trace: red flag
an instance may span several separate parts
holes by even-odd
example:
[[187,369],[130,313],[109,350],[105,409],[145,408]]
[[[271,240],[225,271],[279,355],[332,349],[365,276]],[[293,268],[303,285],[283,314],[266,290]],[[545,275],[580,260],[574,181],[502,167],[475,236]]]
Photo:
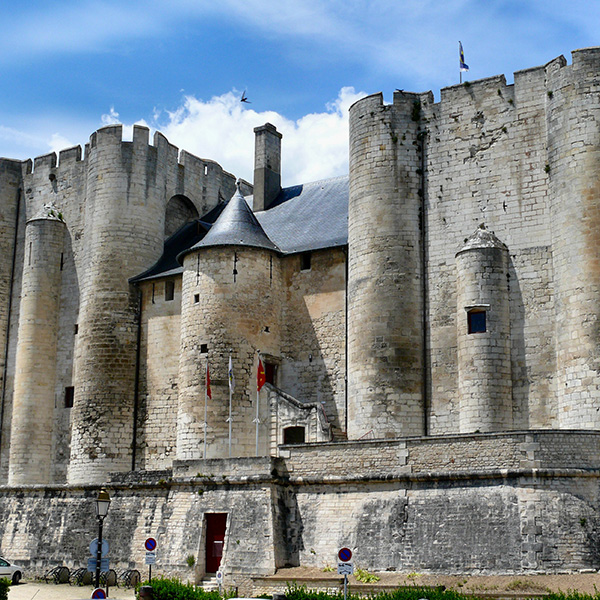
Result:
[[212,399],[211,387],[210,386],[210,376],[208,363],[207,362],[206,373],[206,393],[209,398]]
[[264,368],[261,359],[259,358],[258,368],[257,373],[257,391],[260,391],[263,386],[266,382],[266,376]]

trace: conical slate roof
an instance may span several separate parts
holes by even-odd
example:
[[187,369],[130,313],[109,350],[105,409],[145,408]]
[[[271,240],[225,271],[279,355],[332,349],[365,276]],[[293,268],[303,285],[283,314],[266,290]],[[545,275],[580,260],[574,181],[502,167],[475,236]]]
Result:
[[244,198],[237,183],[235,193],[205,237],[193,246],[179,255],[177,259],[181,264],[183,256],[200,248],[220,246],[245,246],[269,249],[280,252],[279,248],[269,239]]

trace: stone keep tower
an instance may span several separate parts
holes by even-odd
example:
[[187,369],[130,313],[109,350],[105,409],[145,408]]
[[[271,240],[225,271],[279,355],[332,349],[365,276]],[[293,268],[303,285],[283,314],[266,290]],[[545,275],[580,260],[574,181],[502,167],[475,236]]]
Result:
[[424,434],[423,379],[423,309],[421,229],[422,159],[420,150],[419,129],[421,95],[396,92],[393,105],[384,105],[381,93],[356,102],[350,109],[350,183],[348,237],[348,373],[348,437],[355,440],[372,430],[377,438]]
[[457,318],[458,362],[458,382],[460,405],[460,432],[490,432],[510,429],[512,424],[512,385],[510,351],[510,326],[507,247],[492,233],[481,226],[467,241],[456,257],[457,265]]
[[559,394],[558,416],[560,428],[600,428],[600,278],[598,251],[600,244],[600,106],[598,102],[600,62],[600,47],[572,52],[572,66],[567,68],[563,56],[546,66],[548,95],[547,100],[548,160],[549,185],[551,201],[550,212],[552,231],[556,313],[557,379]]
[[[229,453],[229,395],[228,364],[231,353],[235,383],[232,399],[232,456],[250,456],[255,454],[255,416],[257,351],[279,355],[281,321],[282,287],[280,261],[277,248],[265,234],[238,188],[235,194],[209,232],[199,243],[179,257],[184,267],[182,285],[181,339],[177,432],[177,459],[182,460],[203,458],[205,377],[206,359],[210,363],[212,399],[208,399],[207,430],[207,458],[227,457]],[[262,445],[266,444],[266,431],[262,431]]]

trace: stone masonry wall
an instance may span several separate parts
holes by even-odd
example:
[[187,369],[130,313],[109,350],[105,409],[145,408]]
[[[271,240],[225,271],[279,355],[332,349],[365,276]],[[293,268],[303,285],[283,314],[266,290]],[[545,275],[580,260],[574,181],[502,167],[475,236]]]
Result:
[[323,402],[329,420],[338,430],[346,431],[345,398],[346,355],[345,342],[346,332],[345,279],[346,255],[341,249],[312,252],[310,270],[301,270],[300,255],[295,255],[282,259],[285,300],[283,311],[282,362],[276,383],[281,389],[302,402]]
[[[170,468],[176,453],[178,378],[180,342],[181,276],[169,279],[161,279],[150,282],[145,282],[140,285],[142,297],[141,322],[140,375],[138,401],[139,405],[137,439],[137,464],[141,469],[154,470]],[[167,281],[174,283],[174,295],[172,300],[166,300],[165,287]]]
[[6,441],[10,432],[10,412],[5,391],[11,387],[5,378],[7,367],[11,301],[15,273],[14,256],[18,224],[17,219],[22,196],[21,181],[21,162],[2,159],[0,163],[0,332],[0,400],[1,404],[0,439],[0,480],[4,477],[8,455],[8,445]]
[[[252,594],[250,575],[271,575],[279,567],[294,565],[322,568],[335,564],[337,550],[344,545],[353,549],[355,565],[373,571],[385,570],[456,573],[535,573],[599,567],[597,531],[600,520],[598,470],[587,465],[598,464],[600,433],[553,431],[494,434],[477,434],[401,440],[395,442],[377,441],[285,447],[286,458],[250,458],[177,461],[172,475],[167,472],[119,474],[107,485],[112,501],[105,527],[113,569],[137,568],[144,573],[144,540],[151,536],[158,540],[156,575],[175,575],[194,582],[205,574],[205,519],[208,512],[227,513],[227,526],[222,566],[226,586],[238,586],[241,594]],[[59,563],[73,568],[86,564],[89,541],[95,536],[97,525],[92,504],[98,488],[70,486],[0,487],[0,553],[10,549],[12,558],[26,566],[28,573],[40,573]],[[197,559],[194,570],[185,565],[189,554]]]
[[458,430],[459,411],[457,390],[456,319],[453,309],[456,305],[456,254],[473,231],[482,223],[508,246],[509,253],[512,383],[515,426],[550,427],[556,424],[555,360],[553,356],[553,334],[554,314],[552,261],[546,143],[546,108],[548,100],[545,69],[541,67],[514,73],[514,85],[507,85],[503,75],[442,89],[440,103],[423,102],[420,125],[426,149],[425,223],[428,303],[427,312],[430,365],[428,389],[428,429],[433,434]]

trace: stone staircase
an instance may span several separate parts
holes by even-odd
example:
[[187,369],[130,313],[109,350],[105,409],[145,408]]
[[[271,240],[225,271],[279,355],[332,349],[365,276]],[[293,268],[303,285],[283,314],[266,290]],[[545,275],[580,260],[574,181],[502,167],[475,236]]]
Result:
[[198,587],[201,587],[203,590],[208,592],[213,591],[218,591],[219,588],[216,576],[216,574],[208,574],[204,577],[203,577]]

